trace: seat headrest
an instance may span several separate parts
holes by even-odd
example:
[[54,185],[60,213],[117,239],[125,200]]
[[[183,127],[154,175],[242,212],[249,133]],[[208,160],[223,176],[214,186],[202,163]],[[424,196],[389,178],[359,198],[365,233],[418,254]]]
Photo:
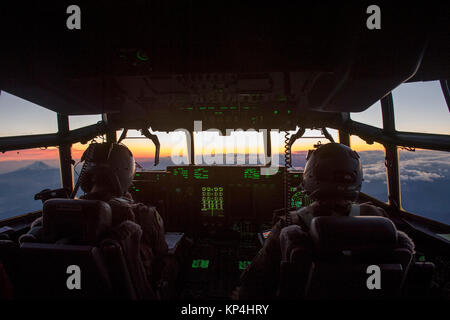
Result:
[[106,202],[95,200],[50,199],[45,202],[43,208],[43,231],[45,239],[49,241],[55,241],[64,238],[73,238],[85,243],[96,243],[104,233],[111,227],[112,219],[111,208]]
[[372,216],[344,217],[328,216],[323,216],[312,219],[310,233],[316,251],[322,253],[335,253],[344,251],[359,252],[392,250],[397,242],[397,231],[395,226],[392,221],[384,217]]

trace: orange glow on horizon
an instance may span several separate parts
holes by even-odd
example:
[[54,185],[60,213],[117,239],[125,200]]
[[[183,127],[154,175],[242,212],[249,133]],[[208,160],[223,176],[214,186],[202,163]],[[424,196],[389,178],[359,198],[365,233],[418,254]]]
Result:
[[[234,148],[230,148],[225,145],[223,146],[222,150],[217,150],[214,145],[209,146],[195,146],[195,154],[209,153],[213,152],[226,154],[229,153],[243,153],[247,154],[252,153],[261,153],[264,151],[256,146],[234,146]],[[155,150],[155,146],[142,143],[135,143],[132,145],[126,143],[136,158],[153,158]],[[366,151],[377,150],[384,151],[383,145],[376,143],[369,145],[363,140],[356,137],[351,137],[351,148],[357,151]],[[306,143],[297,143],[292,147],[292,152],[296,152],[307,151],[314,148],[313,146],[317,141],[306,141]],[[170,157],[172,154],[172,146],[163,147],[162,145],[160,152],[160,157]],[[273,145],[272,152],[281,154],[284,153],[284,146],[280,146],[276,150]],[[182,147],[176,155],[187,155],[187,147]]]
[[0,162],[5,161],[12,161],[33,160],[39,161],[46,160],[53,160],[58,159],[59,155],[58,152],[58,148],[50,147],[46,149],[31,149],[12,151],[8,151],[0,155]]
[[[59,158],[58,149],[54,147],[50,147],[46,149],[31,149],[14,151],[10,151],[0,154],[0,161],[43,160],[54,160]],[[263,153],[257,146],[239,145],[230,147],[224,144],[222,150],[215,149],[215,144],[208,146],[196,146],[195,151],[197,155],[204,153],[210,154],[213,151],[224,154],[229,153]],[[143,140],[128,140],[125,144],[129,147],[136,159],[154,158],[155,147],[151,142]],[[369,145],[364,141],[357,137],[351,136],[351,145],[354,150],[359,151],[384,150],[383,145],[376,143]],[[179,155],[187,155],[187,147],[184,145],[176,150],[174,148],[174,144],[170,145],[161,145],[160,157],[170,157],[173,151]],[[312,139],[306,139],[295,144],[292,149],[292,153],[310,150],[317,141]],[[77,143],[72,146],[72,156],[74,160],[79,161],[88,144],[84,144]],[[284,154],[284,147],[279,145],[278,149],[272,148],[272,153]],[[323,141],[321,143],[327,143]]]

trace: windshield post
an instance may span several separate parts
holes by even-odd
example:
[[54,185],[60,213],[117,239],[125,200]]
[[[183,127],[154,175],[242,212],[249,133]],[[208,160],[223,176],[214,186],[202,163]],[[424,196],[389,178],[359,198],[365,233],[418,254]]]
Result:
[[[396,144],[385,144],[388,187],[388,192],[389,204],[397,209],[401,209],[401,201],[400,178],[398,160],[398,149]],[[392,93],[389,93],[388,95],[381,99],[382,114],[383,122],[383,129],[386,135],[391,135],[395,134],[395,123],[393,99]]]
[[[188,157],[189,165],[195,165],[195,148],[194,133],[197,132],[196,124],[194,121],[194,125],[190,131],[185,131],[186,135],[188,151]],[[200,130],[198,131],[200,132],[202,131]]]
[[[339,142],[349,147],[350,147],[350,136],[349,132],[341,128],[340,128],[338,132],[339,136]],[[344,112],[346,113],[342,113],[342,117],[344,121],[345,122],[349,120],[350,119],[350,115],[349,112]]]
[[[71,144],[69,143],[59,144],[59,155],[60,165],[61,183],[62,187],[68,189],[71,193],[73,190],[73,166],[71,154]],[[58,130],[58,134],[62,137],[67,136],[70,130],[69,125],[69,119],[67,115],[57,114]]]
[[[117,143],[117,135],[116,130],[112,129],[109,128],[106,132],[106,141],[109,143]],[[107,113],[102,113],[102,121],[108,126],[109,124],[108,117]]]

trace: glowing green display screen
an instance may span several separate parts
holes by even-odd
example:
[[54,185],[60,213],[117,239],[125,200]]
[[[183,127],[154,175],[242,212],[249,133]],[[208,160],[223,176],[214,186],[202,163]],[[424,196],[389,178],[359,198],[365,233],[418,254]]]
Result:
[[256,180],[260,179],[261,175],[260,174],[260,169],[258,168],[248,168],[244,170],[244,179],[251,179]]
[[224,203],[223,192],[223,187],[202,187],[201,210],[203,214],[214,217],[215,216],[223,217],[223,207]]
[[302,192],[300,191],[296,191],[291,197],[291,208],[299,208],[303,207],[308,206],[311,202],[308,196]]
[[207,269],[209,266],[209,260],[199,259],[194,259],[192,262],[192,268],[195,269],[199,269],[199,268],[203,269]]
[[195,168],[193,174],[195,179],[205,179],[205,180],[209,178],[208,171],[208,169],[204,168]]
[[189,174],[188,169],[182,168],[175,168],[173,171],[173,176],[181,176],[185,179],[187,179],[189,178]]
[[250,265],[251,261],[240,261],[238,262],[239,266],[239,270],[243,270],[248,266]]
[[291,208],[301,208],[303,203],[303,199],[301,195],[301,192],[298,192],[293,195],[292,194],[291,201]]

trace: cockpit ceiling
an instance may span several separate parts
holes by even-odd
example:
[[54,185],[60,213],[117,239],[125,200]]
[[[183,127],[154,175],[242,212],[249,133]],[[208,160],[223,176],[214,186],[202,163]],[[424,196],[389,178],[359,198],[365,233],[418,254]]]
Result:
[[[411,4],[406,12],[402,6],[388,3],[382,5],[382,29],[369,31],[366,26],[367,4],[303,4],[291,1],[270,6],[260,3],[254,5],[212,2],[197,4],[188,1],[172,2],[162,1],[114,3],[103,1],[79,4],[83,12],[82,29],[69,31],[65,27],[65,10],[68,4],[62,1],[53,7],[12,8],[0,21],[3,30],[13,30],[17,32],[2,35],[3,49],[0,53],[0,89],[4,90],[62,114],[68,115],[113,113],[136,119],[158,113],[170,113],[172,117],[184,117],[183,111],[214,107],[217,112],[222,112],[221,108],[253,108],[266,111],[275,107],[288,111],[357,112],[363,111],[404,81],[450,79],[448,5]],[[23,19],[14,19],[19,14]]]

